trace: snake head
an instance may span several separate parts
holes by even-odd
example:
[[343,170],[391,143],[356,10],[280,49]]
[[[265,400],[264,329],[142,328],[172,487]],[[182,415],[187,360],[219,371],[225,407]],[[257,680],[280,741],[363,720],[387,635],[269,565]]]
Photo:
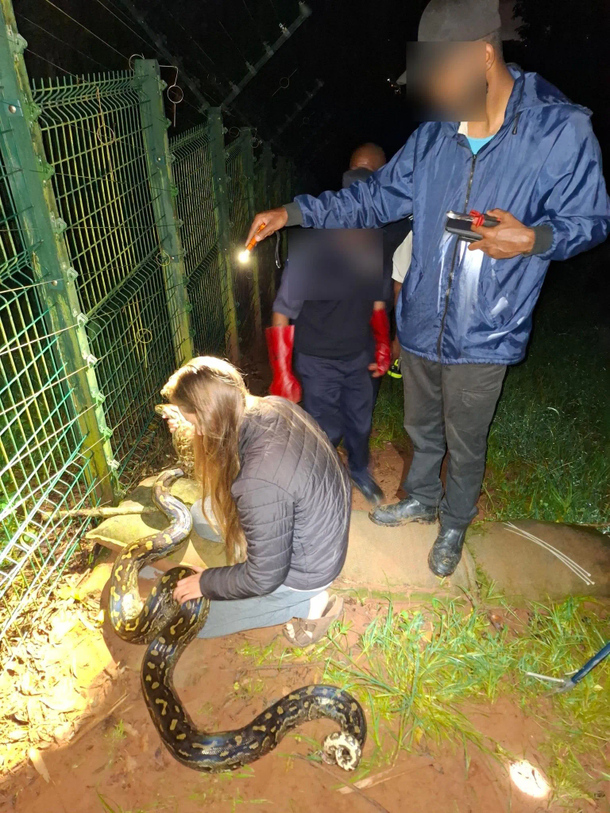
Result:
[[323,759],[330,764],[336,764],[344,770],[348,771],[355,770],[359,763],[362,755],[362,749],[360,744],[354,736],[345,731],[331,733],[325,740],[323,746]]

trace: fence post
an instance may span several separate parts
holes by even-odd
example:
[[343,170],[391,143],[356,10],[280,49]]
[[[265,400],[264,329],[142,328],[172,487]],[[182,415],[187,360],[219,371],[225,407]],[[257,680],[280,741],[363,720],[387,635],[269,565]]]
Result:
[[[253,130],[247,129],[239,135],[243,140],[240,146],[243,158],[242,163],[247,191],[247,197],[249,218],[250,222],[256,213],[258,203],[255,197],[255,180],[253,146],[252,147]],[[259,276],[259,255],[255,250],[251,255],[250,265],[252,276],[252,308],[254,312],[254,320],[256,336],[260,342],[262,335],[262,321]]]
[[67,225],[59,216],[51,181],[54,171],[46,159],[41,131],[37,121],[40,110],[34,102],[22,54],[28,43],[18,34],[10,0],[0,0],[0,21],[5,40],[0,50],[0,149],[5,165],[6,179],[19,214],[20,233],[30,258],[39,298],[47,310],[46,321],[50,334],[54,335],[59,358],[67,386],[70,390],[83,441],[83,457],[90,455],[91,471],[85,466],[84,474],[92,491],[101,502],[113,503],[118,464],[114,459],[109,439],[113,433],[107,425],[102,405],[104,398],[99,389],[95,372],[96,359],[91,355],[85,330],[86,316],[82,313],[75,281],[77,274],[71,266],[69,253],[63,234]]
[[222,117],[220,108],[209,108],[207,121],[212,177],[213,208],[215,217],[221,284],[227,353],[231,361],[238,363],[240,354],[239,349],[236,311],[233,286],[232,264],[230,260],[230,234],[223,127]]
[[261,199],[259,202],[259,206],[264,209],[278,205],[277,201],[271,199],[272,191],[272,185],[273,169],[272,165],[273,155],[270,145],[265,142],[263,149],[261,158],[259,159],[262,163],[262,171],[263,183],[261,186]]
[[163,269],[167,305],[172,328],[172,335],[177,367],[193,358],[193,345],[189,314],[191,309],[187,293],[183,251],[178,229],[181,224],[177,217],[174,198],[175,189],[171,168],[172,158],[169,148],[167,129],[170,123],[165,116],[162,91],[166,85],[160,78],[159,67],[156,60],[139,59],[135,61],[135,74],[141,79],[140,98],[140,110],[149,175],[150,188],[160,253],[159,262]]

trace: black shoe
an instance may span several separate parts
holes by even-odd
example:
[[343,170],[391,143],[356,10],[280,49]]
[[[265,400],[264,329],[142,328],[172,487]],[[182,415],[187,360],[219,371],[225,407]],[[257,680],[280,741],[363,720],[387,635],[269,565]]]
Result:
[[410,522],[431,523],[436,522],[438,511],[436,507],[425,506],[415,499],[410,497],[393,504],[379,506],[369,513],[369,518],[376,524],[393,527],[405,524]]
[[434,574],[440,577],[444,577],[449,576],[454,573],[460,561],[466,532],[466,529],[442,528],[428,556],[428,563],[431,570]]
[[352,476],[352,481],[355,486],[369,502],[375,505],[378,505],[384,497],[383,491],[371,475],[367,472],[366,474],[357,476],[357,477]]

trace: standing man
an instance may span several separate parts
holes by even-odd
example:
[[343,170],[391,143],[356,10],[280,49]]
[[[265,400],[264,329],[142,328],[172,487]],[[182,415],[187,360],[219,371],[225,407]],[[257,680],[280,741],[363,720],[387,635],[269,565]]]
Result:
[[[474,517],[484,472],[487,437],[507,366],[523,360],[532,325],[532,314],[550,261],[567,259],[604,241],[610,226],[610,205],[602,173],[600,148],[590,125],[590,111],[572,102],[540,76],[503,62],[497,0],[431,0],[420,18],[419,41],[453,43],[443,60],[429,69],[426,84],[427,97],[440,108],[464,109],[480,90],[485,93],[483,114],[464,119],[424,122],[391,161],[367,180],[335,194],[326,192],[317,198],[301,194],[290,205],[256,215],[251,233],[264,221],[259,240],[288,223],[318,228],[372,227],[413,214],[413,254],[398,301],[397,320],[405,394],[405,427],[413,442],[414,457],[404,486],[409,498],[374,510],[370,519],[384,525],[434,521],[440,511],[441,529],[427,560],[438,577],[453,573],[461,557],[466,528]],[[474,209],[494,215],[500,222],[495,228],[473,227],[484,239],[469,244],[444,230],[447,211],[467,212]],[[474,70],[469,47],[478,40],[485,76]],[[444,497],[439,472],[447,448],[449,463]]]
[[[352,481],[369,502],[377,505],[383,497],[383,492],[369,471],[369,442],[376,389],[375,383],[388,371],[390,360],[389,324],[385,300],[374,301],[348,295],[340,300],[324,299],[301,300],[292,292],[300,287],[294,273],[313,272],[313,268],[291,267],[289,257],[273,307],[272,327],[267,328],[266,335],[274,376],[270,392],[295,401],[302,400],[301,405],[318,423],[336,447],[343,440],[348,459],[348,467]],[[353,182],[365,180],[385,163],[385,153],[375,144],[364,144],[354,151],[350,160],[350,168],[343,176],[343,188],[349,187]],[[294,348],[294,365],[302,390],[292,372],[293,344]],[[308,261],[315,265],[316,259],[312,254]],[[389,275],[385,287],[389,291]]]

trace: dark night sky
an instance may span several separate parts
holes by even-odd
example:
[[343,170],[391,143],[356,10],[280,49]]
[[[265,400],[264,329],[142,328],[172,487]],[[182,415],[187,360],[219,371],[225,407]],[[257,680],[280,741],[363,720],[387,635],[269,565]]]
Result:
[[[274,152],[291,155],[299,167],[314,173],[317,184],[336,188],[352,148],[366,139],[380,143],[390,157],[404,142],[413,128],[403,96],[395,94],[389,82],[403,70],[406,40],[416,38],[418,19],[428,0],[308,0],[313,13],[242,92],[225,119],[227,126],[254,124],[261,139],[274,139]],[[170,52],[181,57],[186,71],[199,80],[201,89],[212,105],[217,105],[230,93],[230,82],[239,82],[246,73],[246,61],[256,62],[263,52],[263,40],[272,43],[279,37],[279,22],[290,25],[300,13],[297,0],[171,0],[135,0],[135,5],[145,14],[148,25],[163,36]],[[604,0],[517,0],[518,13],[525,24],[522,41],[505,44],[506,56],[528,70],[538,70],[574,100],[592,107],[594,126],[607,156],[610,146],[610,87],[607,52],[610,30],[610,4]],[[52,0],[14,0],[20,33],[29,41],[26,59],[31,76],[64,75],[62,70],[77,74],[128,68],[127,58],[134,52],[166,62],[142,28],[130,16],[120,0]],[[177,130],[185,129],[203,121],[191,92],[184,85],[185,101],[178,109]],[[280,136],[278,130],[319,80],[324,84]],[[281,79],[290,76],[289,88],[278,90]],[[175,72],[164,67],[163,77],[171,81]]]

